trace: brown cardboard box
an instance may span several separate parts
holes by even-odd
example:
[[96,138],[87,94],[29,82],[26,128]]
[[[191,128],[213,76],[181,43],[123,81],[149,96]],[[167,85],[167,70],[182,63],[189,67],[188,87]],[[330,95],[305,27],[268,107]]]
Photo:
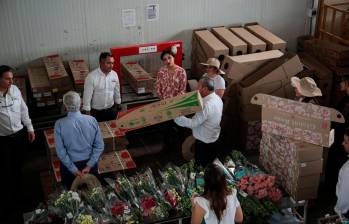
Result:
[[254,94],[259,93],[266,93],[278,96],[285,97],[290,97],[294,95],[294,90],[290,83],[290,78],[300,72],[303,68],[301,63],[297,55],[287,54],[282,57],[274,60],[264,66],[254,73],[246,77],[240,82],[239,89],[239,97],[241,104],[249,104],[251,99]]
[[52,92],[63,92],[68,91],[73,89],[71,80],[70,79],[65,69],[62,61],[59,55],[51,55],[49,56],[43,57],[43,61],[46,68],[50,85],[52,89]]
[[310,188],[314,187],[318,187],[319,186],[320,178],[321,175],[318,173],[316,174],[315,174],[304,176],[299,177],[297,185],[299,189]]
[[27,95],[26,80],[24,76],[16,76],[13,80],[14,85],[16,85],[19,89],[21,91],[22,97],[25,103],[26,101],[27,103]]
[[87,63],[82,59],[78,60],[72,60],[68,61],[68,63],[73,79],[75,87],[76,88],[84,85],[84,82],[89,72],[89,69]]
[[116,122],[117,126],[121,132],[125,132],[141,128],[163,122],[169,120],[171,120],[179,116],[191,114],[202,110],[203,106],[202,99],[198,91],[194,91],[182,95],[167,99],[152,103],[146,105],[127,112],[123,114],[119,112]]
[[271,61],[272,59],[279,58],[283,55],[283,53],[277,50],[274,50],[270,51],[262,52],[250,54],[237,56],[225,56],[223,62],[222,60],[222,64],[221,69],[226,73],[227,77],[228,77],[236,81],[239,81],[266,63]]
[[260,142],[262,137],[261,126],[261,121],[259,120],[250,121],[240,120],[239,125],[240,130],[239,131],[239,147],[242,149],[250,151],[255,150],[259,150]]
[[130,154],[127,150],[121,150],[123,151],[111,152],[102,155],[98,163],[98,171],[100,174],[103,173],[107,173],[112,172],[129,169],[133,169],[136,168],[136,165],[132,158]]
[[194,35],[196,36],[198,40],[197,44],[199,44],[199,47],[203,49],[205,58],[215,57],[216,58],[223,55],[228,55],[229,53],[229,48],[226,46],[208,30],[202,30],[198,31],[194,31]]
[[332,69],[339,75],[343,75],[348,74],[349,70],[348,65],[349,67],[349,47],[345,46],[326,40],[312,39],[313,40],[308,40],[304,42],[304,46],[305,52],[315,56],[318,60],[324,63]]
[[285,51],[287,43],[283,40],[266,29],[260,25],[252,25],[244,27],[246,28],[246,29],[267,43],[267,50],[276,50]]
[[152,93],[154,89],[154,80],[149,73],[144,70],[140,65],[138,62],[128,62],[126,63],[122,63],[122,74],[125,79],[134,90],[137,94]]
[[35,98],[36,103],[35,105],[40,108],[41,107],[52,106],[56,105],[56,100],[54,96],[47,96],[49,97],[45,97]]
[[330,147],[334,140],[334,130],[331,130],[331,121],[344,123],[343,115],[334,109],[307,103],[304,103],[296,101],[263,94],[256,94],[251,101],[252,104],[262,105],[262,130],[263,132],[282,136],[296,140],[302,141],[321,146]]
[[267,50],[266,49],[266,43],[252,34],[253,33],[248,32],[245,28],[241,27],[232,27],[234,28],[230,28],[230,29],[233,33],[239,37],[248,44],[248,53],[256,53]]
[[315,187],[305,188],[299,189],[293,197],[294,200],[299,201],[304,200],[315,199],[317,198],[318,190],[318,186],[313,186]]
[[[299,175],[302,176],[306,176],[316,174],[320,174],[322,171],[323,164],[323,160],[321,158],[320,160],[305,162],[300,163],[299,166]],[[322,153],[322,150],[321,151]]]
[[244,120],[247,121],[252,121],[261,120],[261,107],[260,107],[256,105],[251,104],[247,104],[243,105],[244,104],[240,105],[239,106],[239,117]]
[[307,76],[312,78],[316,81],[317,85],[321,90],[323,96],[319,98],[320,104],[324,106],[329,106],[330,104],[330,99],[332,88],[332,83],[333,75],[332,71],[325,66],[315,58],[314,57],[304,53],[300,53],[299,56],[301,61],[308,71],[304,73],[302,72],[298,75],[296,75],[300,78]]
[[34,98],[36,98],[52,96],[51,88],[48,79],[47,72],[45,68],[46,67],[32,67],[27,69],[30,85],[33,95]]
[[215,34],[218,39],[222,41],[225,45],[229,47],[229,55],[239,55],[246,54],[247,52],[247,43],[242,40],[225,27],[215,27],[217,28],[212,28],[212,33]]

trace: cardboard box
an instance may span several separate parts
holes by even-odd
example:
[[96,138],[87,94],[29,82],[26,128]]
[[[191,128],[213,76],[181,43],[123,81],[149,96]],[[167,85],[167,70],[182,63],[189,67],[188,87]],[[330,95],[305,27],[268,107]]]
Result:
[[26,81],[25,77],[21,76],[16,76],[13,80],[13,84],[17,86],[21,92],[23,100],[27,103],[27,92]]
[[212,28],[212,33],[216,35],[217,38],[221,41],[228,47],[229,47],[229,55],[239,55],[246,54],[247,52],[247,43],[242,40],[225,27],[214,27],[216,28]]
[[305,191],[307,192],[309,188],[317,189],[319,184],[320,174],[322,171],[323,160],[321,158],[323,148],[318,146],[290,139],[286,137],[265,133],[263,133],[260,145],[260,157],[259,157],[261,165],[270,173],[276,176],[281,185],[287,193],[288,193],[294,198],[298,200],[314,198],[314,197],[311,193],[309,196],[301,194]]
[[302,72],[297,75],[300,79],[307,76],[313,78],[317,84],[317,86],[321,89],[322,95],[322,97],[319,97],[320,104],[324,106],[329,106],[330,104],[330,100],[332,88],[332,83],[333,75],[332,71],[325,66],[315,58],[314,57],[304,53],[300,53],[302,54],[299,54],[300,59],[303,64],[305,68]]
[[59,159],[56,157],[52,158],[51,157],[51,162],[52,170],[53,172],[57,183],[60,183],[61,181],[60,163]]
[[314,187],[306,188],[303,188],[298,191],[293,195],[293,199],[297,201],[313,199],[316,199],[318,194],[318,186]]
[[[119,150],[123,150],[128,144],[128,142],[124,135],[117,130],[115,121],[111,121],[101,122],[98,123],[100,128],[104,143],[104,149],[103,153],[113,152],[114,151]],[[48,129],[44,130],[44,134],[46,142],[46,146],[48,149],[51,157],[54,157],[58,154],[56,154],[54,138],[54,129],[50,128],[52,129]]]
[[131,110],[124,114],[119,113],[116,122],[117,126],[121,132],[125,132],[129,131],[164,122],[168,120],[171,120],[179,116],[191,114],[202,110],[203,106],[202,99],[198,91],[194,91],[182,95],[167,99],[148,104]]
[[221,69],[226,73],[227,77],[228,77],[236,81],[240,81],[248,75],[255,71],[259,68],[266,63],[271,61],[272,59],[279,58],[284,55],[283,54],[283,53],[277,50],[272,50],[274,51],[269,51],[237,56],[224,56],[224,61],[223,59]]
[[140,65],[138,62],[129,62],[125,63],[122,63],[122,74],[125,79],[134,90],[137,94],[139,94],[152,93],[154,89],[154,80],[149,73],[144,70]]
[[72,75],[75,88],[79,85],[79,89],[81,85],[83,88],[84,82],[89,72],[89,69],[87,63],[82,59],[79,60],[72,60],[68,61],[68,64]]
[[107,173],[112,172],[129,169],[133,169],[136,168],[136,165],[132,158],[130,154],[127,150],[121,150],[123,151],[111,152],[102,155],[98,163],[98,171],[100,174],[103,173]]
[[321,146],[327,147],[331,146],[334,140],[334,129],[331,130],[331,121],[344,123],[344,116],[334,109],[307,103],[304,103],[296,101],[263,94],[257,94],[252,98],[251,103],[262,106],[262,130],[263,132],[282,136],[296,140],[302,141]]
[[201,45],[199,45],[203,50],[203,52],[206,59],[212,57],[217,58],[222,55],[228,55],[229,53],[229,48],[225,45],[208,30],[200,30],[198,31],[194,31],[194,34],[198,41],[197,43]]
[[35,98],[35,105],[39,108],[41,107],[52,106],[56,105],[56,100],[54,96],[47,96],[49,97],[45,97]]
[[275,50],[286,51],[286,45],[287,45],[286,41],[283,40],[266,29],[260,25],[256,24],[257,25],[253,25],[245,26],[246,29],[262,40],[267,43],[267,50]]
[[254,151],[252,150],[258,151],[259,149],[260,144],[262,136],[261,127],[261,122],[260,120],[254,121],[248,121],[240,120],[239,125],[239,130],[240,128],[239,135],[239,147],[242,149],[249,151]]
[[63,92],[68,91],[73,89],[71,80],[70,79],[66,71],[62,61],[59,55],[51,55],[49,56],[43,57],[43,61],[46,68],[50,85],[53,93],[58,92]]
[[230,29],[233,33],[239,37],[248,44],[248,53],[256,53],[267,50],[266,49],[266,43],[242,27],[232,27],[234,28],[230,28]]
[[34,98],[36,98],[52,96],[51,88],[48,79],[47,72],[45,68],[46,67],[32,67],[27,69],[28,76],[30,85],[33,95]]
[[302,71],[303,67],[297,55],[286,54],[282,57],[274,60],[264,66],[257,71],[250,75],[244,78],[239,84],[239,89],[238,93],[241,104],[249,104],[251,99],[254,94],[259,93],[265,93],[277,96],[284,97],[290,97],[294,96],[294,89],[290,83],[290,78],[295,75]]

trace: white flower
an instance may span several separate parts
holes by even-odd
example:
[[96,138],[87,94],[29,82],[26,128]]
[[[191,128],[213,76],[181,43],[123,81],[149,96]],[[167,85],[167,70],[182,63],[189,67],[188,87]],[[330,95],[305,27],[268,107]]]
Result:
[[72,219],[73,217],[72,213],[68,212],[70,213],[67,213],[66,217],[69,219]]
[[40,214],[44,212],[44,210],[42,209],[36,209],[35,212],[35,214],[39,215]]

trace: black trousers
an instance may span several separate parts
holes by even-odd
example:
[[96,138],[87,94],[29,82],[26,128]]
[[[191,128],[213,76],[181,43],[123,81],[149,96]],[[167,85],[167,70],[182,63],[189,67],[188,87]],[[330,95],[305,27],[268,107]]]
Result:
[[25,149],[28,143],[28,137],[26,131],[23,129],[14,134],[7,136],[0,136],[1,153],[0,162],[1,178],[2,180],[0,185],[1,193],[2,197],[1,198],[2,209],[0,209],[0,217],[1,223],[23,223],[23,210],[22,179],[22,168]]
[[[63,165],[63,163],[61,163],[60,169],[62,181],[63,186],[67,189],[69,190],[70,189],[72,184],[76,177],[75,174],[71,173],[66,166]],[[88,161],[89,160],[84,160],[82,161],[74,162],[74,163],[78,170],[80,170],[80,171],[85,168]],[[98,178],[98,168],[97,164],[93,167],[92,167],[89,173],[93,174],[94,175]]]
[[196,139],[195,146],[195,163],[197,166],[201,166],[204,167],[215,159],[218,155],[219,147],[216,146],[218,146],[218,142],[217,141],[213,143],[206,143]]
[[117,116],[118,113],[116,105],[114,104],[113,106],[107,109],[99,110],[93,109],[92,107],[91,111],[91,115],[96,118],[97,121],[100,122],[112,120],[115,120]]

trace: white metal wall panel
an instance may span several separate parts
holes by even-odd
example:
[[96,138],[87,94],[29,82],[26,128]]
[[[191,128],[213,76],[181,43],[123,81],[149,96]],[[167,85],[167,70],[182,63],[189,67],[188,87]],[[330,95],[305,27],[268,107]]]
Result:
[[[0,48],[1,46],[0,57],[1,64],[8,64],[14,66],[19,66],[44,55],[55,53],[60,53],[65,61],[74,58],[85,58],[93,69],[98,65],[98,56],[101,51],[108,51],[110,47],[139,43],[155,42],[179,39],[184,41],[184,51],[185,55],[184,67],[190,68],[190,48],[192,29],[203,27],[208,27],[226,25],[234,25],[257,21],[286,40],[290,49],[295,50],[297,36],[302,35],[306,32],[305,28],[306,14],[306,0],[222,0],[218,1],[204,0],[61,0],[0,0]],[[137,22],[136,27],[122,28],[121,9],[136,8]],[[160,5],[160,17],[158,21],[146,21],[145,9],[147,4],[155,3]],[[146,67],[152,71],[161,63],[156,54],[142,61]]]

